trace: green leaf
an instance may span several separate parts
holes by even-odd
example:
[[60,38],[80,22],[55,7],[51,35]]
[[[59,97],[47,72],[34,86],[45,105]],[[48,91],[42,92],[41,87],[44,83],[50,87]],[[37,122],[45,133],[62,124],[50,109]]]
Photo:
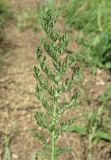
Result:
[[12,160],[12,155],[11,146],[12,138],[14,138],[9,135],[6,135],[4,140],[3,151],[3,160]]
[[36,89],[35,93],[36,97],[40,100],[41,100],[43,96],[42,92],[43,94],[43,88],[38,84],[36,85]]
[[67,132],[74,132],[78,133],[82,136],[85,136],[87,133],[87,129],[85,127],[78,125],[73,125],[66,127],[64,131]]
[[49,124],[46,116],[45,113],[41,112],[36,112],[36,114],[34,116],[38,125],[44,128],[48,128],[48,126]]
[[106,88],[105,92],[97,99],[101,102],[105,102],[107,105],[108,100],[109,102],[111,98],[111,86],[110,85]]
[[36,52],[36,56],[37,60],[41,58],[42,56],[42,51],[39,46],[38,48],[37,46]]
[[70,41],[69,36],[66,32],[64,35],[59,38],[59,42],[60,42],[58,46],[58,51],[61,56],[61,53],[63,53],[69,42]]
[[59,58],[57,53],[58,51],[57,45],[54,43],[48,44],[46,40],[44,38],[42,39],[42,43],[43,45],[45,50],[52,59],[57,63],[59,59],[57,58]]
[[43,97],[41,100],[43,106],[46,110],[49,115],[52,116],[53,108],[52,106],[55,104],[50,104],[48,99],[47,99]]
[[44,58],[39,60],[38,58],[39,63],[42,70],[47,76],[47,77],[57,84],[58,84],[58,82],[59,80],[57,75],[53,73],[55,72],[51,70],[49,66],[45,64],[46,57],[44,57]]
[[59,104],[58,110],[58,114],[62,114],[63,112],[76,106],[77,106],[77,100],[79,96],[79,93],[77,93],[73,96],[72,97],[70,101],[71,102],[65,102],[61,104]]
[[73,122],[81,117],[80,116],[76,116],[72,118],[64,121],[62,122],[60,122],[60,128],[57,129],[57,133],[58,137],[62,132],[66,131],[64,132],[67,132],[67,129],[71,127],[73,127],[71,126],[75,123]]
[[69,152],[74,151],[70,148],[68,147],[59,147],[57,148],[56,149],[56,156],[58,156],[67,152]]
[[41,18],[40,16],[41,20],[41,24],[43,28],[47,33],[51,31],[53,28],[57,20],[58,16],[57,12],[54,12],[50,9],[46,9],[45,11],[41,12]]
[[32,154],[32,156],[31,160],[37,160],[37,153],[36,152]]
[[106,140],[111,142],[111,134],[108,133],[100,130],[98,130],[95,134],[94,139],[97,139],[98,141],[101,140]]
[[42,75],[41,76],[40,71],[35,65],[34,70],[34,75],[36,79],[38,79],[40,85],[43,89],[47,90],[48,88],[48,81],[44,79]]
[[81,67],[79,68],[74,70],[72,74],[71,79],[68,78],[64,81],[66,82],[62,84],[61,89],[61,90],[66,91],[64,92],[70,91],[74,84],[76,84],[80,82],[83,77],[82,72],[83,72],[83,68]]
[[49,144],[46,140],[45,135],[43,133],[33,132],[32,133],[35,138],[36,138],[42,143],[45,148],[49,148]]
[[68,69],[72,64],[74,64],[76,58],[75,54],[70,54],[69,56],[68,54],[63,62],[60,62],[59,69],[59,73],[61,76],[62,78],[63,75]]
[[111,62],[107,62],[105,65],[105,66],[107,69],[111,69]]
[[60,88],[58,87],[60,86],[51,85],[49,89],[48,90],[49,94],[54,98],[55,98],[59,97],[62,92]]
[[58,17],[58,13],[53,11],[49,9],[45,9],[45,11],[41,12],[40,19],[41,25],[44,30],[48,36],[49,37],[50,37],[52,41],[56,41],[58,36],[60,35],[57,33],[53,33],[53,30],[54,26],[56,23]]
[[46,110],[48,115],[52,116],[53,111],[53,107],[51,106],[54,106],[52,101],[51,105],[49,99],[48,100],[46,96],[44,96],[42,88],[38,85],[37,84],[35,96],[39,99],[37,100],[40,100],[43,106]]
[[[35,156],[37,156],[35,158],[37,158],[37,160],[40,160],[38,158],[41,158],[45,160],[49,160],[49,156],[48,153],[44,150],[43,151],[42,150],[37,152]],[[35,160],[36,160],[36,159]]]

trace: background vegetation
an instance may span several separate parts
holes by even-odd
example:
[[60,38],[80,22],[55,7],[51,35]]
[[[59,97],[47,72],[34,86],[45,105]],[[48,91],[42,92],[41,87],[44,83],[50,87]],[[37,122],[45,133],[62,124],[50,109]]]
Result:
[[1,56],[1,54],[3,54],[5,46],[3,48],[3,44],[5,40],[5,33],[4,28],[7,23],[7,22],[11,17],[12,19],[12,13],[10,8],[8,4],[8,2],[1,0],[0,0],[0,62],[2,65],[3,61],[3,56]]
[[[0,153],[1,159],[6,160],[19,159],[23,160],[28,159],[36,160],[36,151],[42,146],[30,138],[29,129],[30,128],[34,127],[34,131],[41,131],[41,127],[34,125],[34,119],[32,118],[36,111],[41,111],[40,103],[34,99],[34,81],[32,76],[32,67],[35,63],[34,54],[40,38],[44,35],[40,28],[39,17],[41,11],[46,7],[54,10],[58,10],[59,16],[58,22],[55,28],[63,33],[66,31],[71,35],[71,43],[65,51],[69,56],[75,51],[78,65],[85,65],[83,81],[78,87],[81,92],[81,97],[78,105],[77,110],[67,112],[61,119],[61,125],[67,123],[66,119],[74,116],[77,117],[72,125],[65,129],[69,132],[67,136],[62,134],[62,139],[58,140],[58,145],[62,146],[64,141],[66,146],[72,146],[74,150],[68,155],[68,158],[72,160],[85,160],[94,157],[94,160],[111,160],[111,83],[111,0],[52,0],[36,1],[30,0],[24,1],[13,0],[7,1],[0,0],[0,59],[3,59],[3,53],[8,44],[6,42],[8,38],[14,47],[13,47],[6,51],[5,62],[2,67],[0,78],[0,115],[1,119],[0,128]],[[71,92],[69,96],[65,95],[61,99],[61,103],[70,98],[77,89],[77,88]],[[42,131],[45,135],[45,140],[48,140],[48,136],[44,130]],[[67,158],[67,153],[66,156],[61,156],[60,159]],[[15,18],[13,22],[9,20],[13,17]],[[67,76],[71,75],[71,71],[70,69]],[[47,60],[48,64],[50,64],[50,59]],[[35,118],[39,121],[38,117]]]
[[97,66],[101,68],[103,67],[104,68],[110,69],[111,67],[111,39],[110,41],[111,35],[111,20],[110,22],[111,14],[111,10],[110,12],[111,5],[111,1],[105,0],[93,0],[95,1],[87,0],[79,0],[81,1],[74,0],[70,0],[64,8],[64,16],[68,25],[75,28],[81,32],[81,36],[79,32],[79,38],[80,46],[83,52],[81,53],[81,57],[84,62],[88,63],[89,66],[93,67],[94,70]]

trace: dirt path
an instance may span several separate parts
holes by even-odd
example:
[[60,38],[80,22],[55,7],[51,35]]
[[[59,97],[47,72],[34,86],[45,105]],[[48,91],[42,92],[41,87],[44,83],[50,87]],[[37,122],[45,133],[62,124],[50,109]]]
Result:
[[[16,131],[16,136],[12,141],[12,145],[11,145],[13,152],[13,159],[26,160],[31,159],[31,152],[35,145],[35,150],[37,146],[34,144],[32,136],[31,137],[29,133],[26,134],[26,130],[30,128],[33,128],[34,124],[33,117],[33,113],[36,109],[38,107],[36,99],[34,95],[34,89],[35,81],[33,77],[33,67],[36,62],[35,59],[35,47],[37,43],[37,39],[33,32],[30,30],[22,32],[17,28],[17,26],[16,22],[9,24],[7,28],[6,29],[7,39],[10,43],[12,47],[9,49],[5,56],[5,64],[3,68],[3,72],[0,77],[0,138],[0,155],[3,151],[3,142],[2,144],[5,134],[11,134]],[[10,3],[15,14],[21,10],[35,5],[35,1],[33,0],[26,0],[20,1],[16,0],[12,0],[11,3]],[[16,128],[18,129],[13,129]]]

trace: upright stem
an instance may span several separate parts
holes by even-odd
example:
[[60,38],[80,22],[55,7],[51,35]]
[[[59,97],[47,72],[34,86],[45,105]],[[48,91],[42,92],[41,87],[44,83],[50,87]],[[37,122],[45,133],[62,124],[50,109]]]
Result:
[[92,143],[96,130],[96,126],[97,128],[96,123],[95,125],[92,129],[92,133],[89,135],[89,139],[88,152],[88,160],[93,160],[93,156],[92,152],[93,148],[93,141]]
[[52,123],[53,130],[51,136],[51,150],[52,148],[51,155],[51,160],[55,160],[55,141],[56,137],[55,133],[56,121],[56,115],[57,117],[56,112],[56,108],[57,106],[56,105],[57,101],[55,101],[54,104],[53,116]]

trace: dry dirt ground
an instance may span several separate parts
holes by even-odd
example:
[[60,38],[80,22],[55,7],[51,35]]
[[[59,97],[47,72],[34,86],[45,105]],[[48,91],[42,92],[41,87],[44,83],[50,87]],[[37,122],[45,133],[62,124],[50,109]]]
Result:
[[[5,30],[7,36],[6,37],[7,41],[11,44],[5,55],[4,64],[1,71],[0,76],[0,159],[3,160],[4,146],[4,140],[7,135],[8,137],[12,136],[11,147],[12,156],[13,160],[31,160],[32,153],[39,149],[39,145],[35,139],[32,136],[28,130],[37,126],[33,117],[34,112],[40,109],[40,105],[37,101],[34,95],[35,80],[33,76],[33,67],[36,63],[35,56],[35,49],[40,37],[41,33],[39,32],[35,33],[30,29],[21,32],[17,26],[17,22],[15,19],[13,22],[9,23]],[[84,74],[85,74],[83,85],[83,91],[86,95],[93,96],[93,101],[95,102],[97,96],[101,94],[109,83],[110,83],[108,74],[106,71],[102,71],[98,69],[96,77],[91,75],[87,68]],[[84,154],[84,150],[80,149],[83,144],[80,139],[78,135],[74,134],[72,136],[68,135],[68,138],[64,136],[64,140],[60,142],[61,144],[65,143],[65,144],[69,143],[75,148],[75,152],[70,155],[69,160],[86,160]],[[31,7],[32,8],[36,6],[36,0],[24,0],[20,1],[16,0],[10,0],[10,4],[15,15],[20,13],[21,11]],[[101,152],[96,156],[95,160],[107,160],[111,160],[111,157],[108,159],[105,156],[106,152],[111,152],[111,148],[110,144],[105,143],[100,145],[97,150]],[[41,128],[36,128],[39,130]],[[66,157],[61,160],[66,159]],[[94,106],[93,102],[92,106]]]

